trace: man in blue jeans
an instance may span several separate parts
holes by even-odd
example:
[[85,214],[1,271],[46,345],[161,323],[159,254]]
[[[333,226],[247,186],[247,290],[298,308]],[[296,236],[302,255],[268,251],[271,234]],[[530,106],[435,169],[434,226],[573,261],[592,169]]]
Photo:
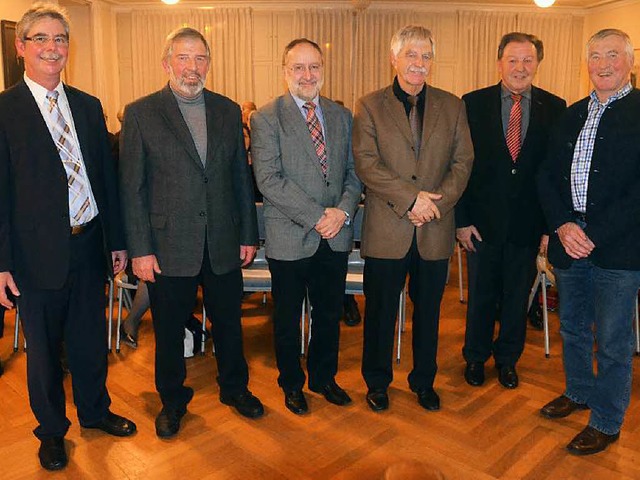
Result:
[[[593,35],[587,45],[588,70],[594,89],[589,96],[570,107],[562,118],[552,139],[546,164],[540,172],[538,183],[542,203],[552,236],[549,245],[549,258],[553,264],[559,290],[561,333],[563,339],[566,388],[564,394],[542,407],[541,414],[548,418],[563,418],[578,410],[591,409],[589,425],[567,445],[568,452],[578,455],[590,455],[601,451],[617,440],[630,398],[633,345],[632,319],[636,295],[640,286],[640,253],[637,248],[640,228],[640,92],[631,86],[630,75],[633,63],[633,47],[628,35],[620,30],[604,29]],[[594,336],[597,343],[597,373],[593,373]]]

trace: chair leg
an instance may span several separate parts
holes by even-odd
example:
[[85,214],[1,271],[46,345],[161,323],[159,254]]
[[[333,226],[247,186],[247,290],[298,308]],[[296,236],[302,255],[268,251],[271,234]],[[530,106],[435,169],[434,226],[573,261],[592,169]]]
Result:
[[14,340],[13,349],[14,353],[18,351],[19,335],[19,326],[20,318],[19,309],[16,304],[15,320],[14,335]]
[[306,298],[303,298],[300,321],[301,339],[301,344],[300,355],[302,358],[305,354],[306,348],[306,334],[305,330],[306,322]]
[[548,312],[547,303],[547,289],[546,291],[547,284],[546,275],[543,271],[540,274],[541,279],[542,291],[543,299],[542,297],[543,309],[543,319],[544,339],[544,343],[545,357],[548,358],[550,357],[549,334]]
[[400,294],[399,305],[398,317],[397,338],[397,344],[396,363],[399,364],[401,357],[401,340],[406,320],[406,290],[407,289],[403,288]]
[[535,300],[535,295],[536,297],[537,290],[541,283],[541,276],[544,275],[540,271],[536,276],[534,283],[530,292],[527,308],[527,313],[530,310],[532,305]]
[[636,355],[640,355],[640,317],[638,297],[636,294],[635,303],[635,323],[636,345]]
[[[206,324],[206,308],[203,302],[202,311],[202,332],[200,350],[200,354],[203,355],[205,354],[205,344],[206,338],[205,340]],[[212,355],[215,356],[215,345],[213,345],[212,348]]]
[[459,297],[460,303],[465,303],[463,284],[463,276],[462,269],[463,265],[462,260],[462,249],[459,243],[457,245],[458,274],[459,292]]
[[123,299],[124,293],[123,294],[124,288],[119,286],[118,291],[118,311],[117,320],[116,343],[116,353],[120,353],[120,347],[121,337],[120,333],[122,318]]
[[[113,333],[112,329],[113,319],[113,304],[114,286],[114,282],[112,278],[109,278],[108,301],[108,349],[110,353],[112,350],[112,337]],[[118,329],[119,331],[119,324]]]

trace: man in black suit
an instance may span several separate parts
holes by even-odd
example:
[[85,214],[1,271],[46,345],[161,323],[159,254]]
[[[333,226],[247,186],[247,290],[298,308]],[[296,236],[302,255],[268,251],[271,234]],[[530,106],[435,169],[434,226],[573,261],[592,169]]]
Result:
[[[515,366],[524,349],[528,296],[535,273],[535,260],[539,246],[544,250],[547,240],[542,212],[539,205],[534,178],[545,156],[547,140],[552,124],[567,106],[564,100],[531,84],[543,56],[543,44],[537,37],[526,33],[512,32],[503,36],[499,45],[497,65],[501,78],[500,84],[472,92],[464,96],[474,149],[475,158],[469,184],[455,210],[457,238],[467,252],[469,292],[465,340],[463,354],[466,361],[465,378],[470,385],[481,386],[485,381],[484,364],[493,355],[501,384],[507,388],[515,388],[519,385]],[[500,320],[499,334],[494,341],[494,322]]]
[[[588,455],[602,451],[617,440],[630,399],[632,375],[633,337],[632,319],[640,281],[640,254],[638,250],[640,230],[640,92],[631,86],[630,77],[634,56],[633,46],[627,33],[614,29],[604,29],[593,35],[587,45],[587,66],[594,89],[590,95],[569,108],[552,135],[547,162],[540,171],[538,185],[551,236],[549,244],[549,258],[553,265],[559,292],[560,329],[563,340],[563,362],[567,387],[562,395],[543,407],[540,413],[547,418],[563,418],[578,410],[591,409],[589,424],[566,446],[571,454]],[[594,370],[594,342],[597,346]]]
[[79,422],[84,428],[97,428],[115,436],[129,436],[137,430],[134,423],[109,411],[110,399],[105,384],[107,372],[107,350],[104,285],[108,267],[115,275],[125,267],[127,259],[120,222],[116,178],[110,154],[102,108],[98,99],[61,83],[60,74],[68,60],[69,24],[65,11],[53,4],[36,4],[26,12],[16,27],[16,50],[25,62],[25,79],[0,95],[0,305],[13,308],[7,292],[17,297],[29,350],[27,358],[27,379],[31,407],[39,424],[34,433],[41,442],[38,459],[46,470],[64,469],[68,461],[63,439],[70,425],[65,413],[65,398],[60,360],[61,343],[65,342]]
[[134,274],[148,285],[156,342],[156,384],[163,406],[156,420],[156,434],[163,439],[178,434],[181,420],[193,395],[193,389],[185,386],[186,370],[183,354],[183,340],[185,325],[190,318],[199,284],[204,287],[204,303],[212,321],[212,334],[216,352],[221,403],[234,406],[243,416],[255,418],[264,414],[262,403],[248,391],[248,368],[243,352],[241,321],[242,276],[241,267],[250,263],[255,255],[258,240],[256,212],[249,169],[243,139],[240,107],[229,99],[203,88],[210,63],[210,52],[207,42],[199,31],[186,27],[175,30],[167,37],[162,62],[170,81],[163,89],[131,104],[126,108],[122,132],[119,170],[126,233]]

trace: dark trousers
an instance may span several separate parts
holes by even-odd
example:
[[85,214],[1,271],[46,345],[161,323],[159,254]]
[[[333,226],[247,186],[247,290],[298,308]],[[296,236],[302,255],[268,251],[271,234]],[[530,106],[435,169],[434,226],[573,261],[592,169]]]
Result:
[[196,299],[198,284],[203,286],[204,303],[212,325],[212,335],[215,348],[218,368],[217,380],[221,395],[233,395],[246,391],[248,383],[248,367],[244,357],[241,321],[242,275],[239,268],[225,274],[217,275],[212,272],[206,244],[201,273],[193,277],[175,277],[156,275],[156,282],[147,282],[156,341],[155,364],[155,383],[163,405],[170,408],[180,408],[186,406],[191,397],[191,390],[184,386],[186,375],[183,339],[187,322],[191,316]]
[[276,359],[279,372],[278,383],[283,390],[288,391],[301,390],[305,382],[305,375],[300,363],[299,351],[301,333],[300,328],[300,318],[303,299],[307,291],[312,308],[312,326],[307,361],[310,389],[319,390],[333,380],[337,372],[339,347],[339,321],[342,313],[347,267],[348,252],[333,252],[326,240],[321,240],[318,250],[310,257],[293,261],[285,261],[268,258],[269,267],[272,278],[272,294],[275,306],[273,317]]
[[394,336],[400,293],[405,284],[407,272],[410,276],[409,285],[409,294],[414,306],[412,332],[413,368],[408,377],[409,385],[412,391],[418,391],[432,387],[437,370],[436,357],[437,353],[440,305],[445,285],[449,260],[426,261],[420,258],[415,238],[406,257],[399,259],[382,259],[369,257],[365,258],[364,277],[365,308],[364,327],[364,347],[362,365],[362,374],[369,389],[386,389],[393,379],[392,359],[393,355]]
[[[469,291],[466,322],[465,343],[463,349],[463,356],[467,362],[486,362],[492,354],[497,365],[515,365],[523,352],[525,342],[527,305],[533,277],[538,246],[519,246],[511,244],[496,245],[475,241],[476,251],[467,253]],[[495,320],[500,319],[499,333],[494,341]]]
[[40,440],[55,437],[64,437],[71,423],[66,416],[64,387],[60,356],[63,340],[66,346],[68,366],[71,374],[73,395],[80,424],[88,426],[99,421],[106,415],[111,401],[105,385],[107,373],[107,339],[105,321],[105,265],[101,230],[96,221],[87,232],[70,237],[70,267],[66,283],[58,290],[44,290],[20,286],[19,308],[27,345],[27,380],[31,408],[39,424],[34,433]]

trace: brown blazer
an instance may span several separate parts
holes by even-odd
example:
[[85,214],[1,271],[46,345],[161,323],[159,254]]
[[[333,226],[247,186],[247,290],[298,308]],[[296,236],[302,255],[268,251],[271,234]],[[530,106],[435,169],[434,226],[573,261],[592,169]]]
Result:
[[356,103],[353,130],[353,147],[356,171],[366,188],[361,251],[363,256],[386,259],[400,259],[406,255],[411,245],[415,228],[406,215],[421,190],[442,194],[442,199],[436,202],[441,214],[441,219],[432,221],[417,229],[417,239],[420,256],[427,261],[445,259],[452,256],[455,238],[454,207],[465,189],[471,170],[473,159],[473,149],[463,102],[452,94],[427,85],[420,157],[416,160],[412,144],[412,135],[403,104],[394,96],[392,85],[365,96]]

